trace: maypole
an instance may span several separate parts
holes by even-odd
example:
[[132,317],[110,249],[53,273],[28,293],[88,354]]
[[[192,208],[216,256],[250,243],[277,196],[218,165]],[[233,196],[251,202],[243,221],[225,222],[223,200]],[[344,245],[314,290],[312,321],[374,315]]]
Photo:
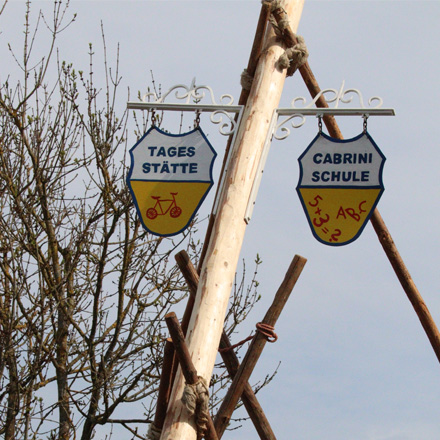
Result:
[[[245,214],[274,111],[278,107],[287,71],[278,66],[278,60],[284,54],[286,47],[278,39],[271,28],[265,36],[264,49],[259,60],[239,130],[232,148],[232,153],[223,188],[220,194],[218,208],[204,262],[201,271],[194,309],[188,329],[186,341],[191,358],[198,375],[208,383],[211,377],[222,331],[228,302],[246,229]],[[161,440],[196,439],[196,429],[193,421],[181,400],[185,384],[184,376],[180,370],[176,377],[162,433]],[[303,0],[286,0],[280,4],[286,13],[292,30],[296,32],[303,7]]]

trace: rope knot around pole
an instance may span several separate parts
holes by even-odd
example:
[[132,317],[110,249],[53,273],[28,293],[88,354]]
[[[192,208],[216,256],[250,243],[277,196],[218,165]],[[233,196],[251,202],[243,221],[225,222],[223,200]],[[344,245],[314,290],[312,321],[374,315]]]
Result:
[[249,91],[250,91],[252,84],[253,80],[253,76],[249,74],[249,73],[247,69],[244,69],[241,75],[241,79],[240,83],[243,89]]
[[278,337],[274,330],[274,327],[268,324],[262,323],[257,323],[256,325],[257,331],[261,333],[266,339],[268,343],[273,343],[277,341]]
[[150,440],[160,440],[160,438],[162,430],[158,428],[152,423],[151,422],[147,435],[147,439]]
[[198,381],[194,384],[190,384],[186,383],[181,400],[190,414],[191,415],[195,415],[195,419],[197,428],[197,434],[198,438],[202,438],[207,429],[209,410],[209,389],[206,380],[202,377],[198,375]]
[[[286,30],[288,30],[290,26],[290,22],[284,9],[282,0],[273,0],[269,3],[271,4],[271,9],[270,7],[271,14],[269,17],[269,21],[273,28],[275,33],[278,37],[282,39]],[[274,15],[275,11],[281,13],[286,17],[278,21],[275,19]]]
[[[258,333],[262,334],[265,338],[267,342],[272,343],[276,342],[278,338],[277,334],[274,331],[274,327],[268,324],[262,323],[261,322],[256,324],[256,329]],[[239,342],[231,346],[225,348],[219,349],[219,353],[223,353],[238,347],[251,340],[254,339],[255,335],[251,335]]]
[[268,3],[271,5],[271,10],[272,12],[278,9],[283,9],[283,1],[281,0],[262,0],[261,4]]
[[285,32],[285,30],[289,28],[290,24],[290,22],[288,18],[286,18],[281,20],[277,23],[276,27],[280,32],[282,36],[284,32]]
[[281,69],[287,69],[286,76],[292,76],[296,70],[306,63],[309,54],[303,37],[296,34],[297,44],[285,50],[284,54],[279,58],[278,63],[278,67]]
[[283,8],[280,0],[273,0],[271,3],[271,13],[269,20],[278,38],[283,41],[288,48],[278,60],[278,67],[282,70],[287,69],[286,76],[292,76],[296,70],[306,63],[308,56],[308,51],[303,38],[292,31],[290,27],[290,20]]

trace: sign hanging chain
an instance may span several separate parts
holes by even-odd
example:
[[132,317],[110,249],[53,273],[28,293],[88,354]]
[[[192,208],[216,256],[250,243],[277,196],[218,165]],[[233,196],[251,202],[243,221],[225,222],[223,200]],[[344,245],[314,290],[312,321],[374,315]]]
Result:
[[319,134],[323,133],[322,132],[322,115],[318,115],[317,118],[318,116],[318,126]]
[[367,115],[363,115],[363,133],[366,133],[367,131],[367,120],[369,116]]
[[196,116],[194,122],[194,129],[198,128],[200,124],[200,114],[201,114],[200,110],[196,110],[195,115],[196,113]]

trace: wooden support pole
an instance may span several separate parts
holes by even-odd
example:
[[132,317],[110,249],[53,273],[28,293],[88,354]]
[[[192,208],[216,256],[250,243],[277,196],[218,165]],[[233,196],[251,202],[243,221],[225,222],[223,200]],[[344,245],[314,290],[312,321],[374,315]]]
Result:
[[[193,364],[187,347],[185,343],[185,338],[177,318],[174,312],[170,312],[165,317],[166,321],[181,368],[187,384],[191,385],[195,385],[199,380],[197,372]],[[214,428],[213,421],[208,413],[207,431],[206,429],[205,437],[209,440],[218,440],[218,437]]]
[[198,286],[199,280],[199,276],[197,271],[195,267],[192,263],[188,254],[184,249],[175,255],[175,259],[178,265],[181,272],[184,277],[189,290],[190,297],[195,298]]
[[[256,31],[253,44],[249,58],[248,64],[246,69],[249,76],[254,77],[257,67],[258,61],[262,52],[264,43],[264,37],[266,32],[267,26],[268,21],[271,13],[271,1],[267,2],[263,2],[260,13]],[[249,96],[250,89],[242,88],[241,94],[239,100],[239,105],[245,105]]]
[[[313,99],[319,94],[321,90],[308,62],[299,67],[299,71],[308,90]],[[344,139],[333,115],[324,115],[323,119],[329,132],[330,136],[340,139]],[[285,27],[283,36],[286,40],[286,44],[290,46],[296,45],[298,42],[297,38],[290,26]],[[281,7],[280,9],[274,11],[273,15],[276,21],[279,22],[287,17]],[[323,95],[321,95],[316,102],[316,107],[321,108],[328,108],[328,105]]]
[[[187,332],[187,346],[195,367],[200,375],[209,383],[212,372],[223,327],[224,319],[246,228],[245,214],[274,110],[278,107],[285,79],[286,72],[278,69],[276,64],[285,49],[272,30],[266,34],[263,52],[260,57],[249,96],[232,150],[230,164],[226,173],[224,189],[219,199],[218,209],[209,244],[201,271],[194,309]],[[193,440],[196,434],[192,425],[187,422],[187,415],[180,400],[184,386],[184,378],[178,371],[173,389],[162,433],[161,440],[174,440],[178,439]],[[292,29],[297,29],[303,6],[303,0],[284,0],[283,7],[288,15]]]
[[155,414],[153,425],[157,430],[161,431],[162,429],[165,418],[172,387],[172,383],[171,379],[173,375],[175,360],[174,356],[175,352],[173,344],[171,341],[167,340],[165,343],[163,357],[163,361],[161,374]]
[[[381,244],[396,274],[424,329],[426,334],[440,363],[440,333],[434,321],[403,260],[392,238],[390,233],[377,208],[373,212],[370,220]],[[322,91],[307,61],[299,70],[313,100]],[[330,115],[325,115],[323,119],[330,136],[337,139],[344,139],[334,116]],[[297,40],[295,35],[291,28],[287,28],[285,32],[289,42],[296,44]],[[320,108],[328,108],[328,105],[322,94],[315,104]],[[274,14],[275,19],[278,21],[286,17],[282,10],[278,10]]]
[[[244,387],[251,375],[267,341],[265,337],[261,333],[257,332],[249,347],[241,365],[218,411],[214,421],[217,434],[221,438],[230,421],[231,416],[243,392]],[[296,254],[289,267],[282,283],[277,291],[273,301],[262,322],[264,324],[274,327],[302,271],[307,260]]]
[[[275,435],[265,414],[249,383],[246,383],[243,391],[242,398],[243,403],[256,429],[261,440],[276,440]],[[191,296],[195,297],[199,280],[199,277],[195,268],[192,264],[186,251],[181,251],[176,256],[176,260],[183,275],[188,285]],[[222,358],[224,362],[229,375],[233,380],[240,366],[236,353],[232,350],[220,352]],[[220,349],[225,349],[232,346],[226,333],[223,330],[220,342]]]
[[[177,371],[177,365],[175,352],[173,343],[167,340],[164,347],[163,362],[158,394],[157,400],[155,417],[153,423],[154,427],[158,430],[162,430],[165,419],[172,387]],[[194,305],[195,294],[190,294],[188,298],[181,324],[181,329],[185,335]],[[176,255],[176,260],[181,270],[186,266],[186,261],[189,261],[189,258],[184,250]],[[191,293],[197,289],[197,285],[195,286],[191,284],[193,278],[189,278],[186,280]],[[193,266],[188,268],[185,271],[193,271],[197,274]]]
[[[263,2],[260,13],[256,31],[252,48],[248,63],[247,70],[248,75],[254,76],[261,53],[263,48],[264,38],[268,21],[271,11],[271,2]],[[199,263],[198,272],[200,273],[209,242],[215,218],[214,209],[218,193],[222,189],[217,186],[216,194],[214,198],[214,205],[211,214],[209,218],[208,225],[202,250]],[[220,176],[224,173],[233,137],[233,135],[230,135],[226,147],[222,166]],[[238,103],[240,105],[246,105],[250,90],[242,88]],[[235,117],[235,122],[237,122],[238,116]]]
[[380,242],[399,280],[421,323],[440,363],[440,333],[426,305],[402,259],[387,228],[379,212],[376,208],[371,218],[371,222],[378,236]]
[[[261,440],[276,440],[276,437],[266,416],[250,384],[246,381],[241,398],[241,399],[246,410]],[[232,379],[234,379],[239,369],[240,365],[238,358],[233,349],[227,351],[221,352],[221,355],[229,374]],[[221,338],[220,347],[221,349],[225,349],[231,347],[230,341],[225,332],[224,331]]]

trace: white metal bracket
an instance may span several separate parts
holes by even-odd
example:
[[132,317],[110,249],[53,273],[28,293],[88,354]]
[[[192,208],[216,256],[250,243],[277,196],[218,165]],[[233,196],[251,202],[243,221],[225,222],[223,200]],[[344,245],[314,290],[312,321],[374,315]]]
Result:
[[[326,115],[341,116],[360,116],[364,117],[377,116],[395,116],[395,111],[391,108],[382,108],[383,101],[382,98],[376,96],[372,97],[368,100],[368,106],[365,106],[361,92],[357,89],[350,89],[344,90],[344,81],[339,89],[326,89],[321,91],[309,104],[305,105],[307,101],[304,97],[298,97],[292,100],[292,108],[279,108],[275,110],[267,135],[262,155],[260,160],[256,177],[252,188],[244,218],[247,224],[251,219],[269,150],[273,138],[280,140],[286,139],[290,134],[290,128],[285,126],[290,121],[292,128],[299,128],[305,124],[305,116],[322,116]],[[316,103],[322,95],[328,105],[333,104],[333,107],[321,108],[316,107]],[[340,107],[340,104],[351,104],[355,95],[359,102],[359,107]],[[297,102],[302,102],[304,105],[300,107],[295,106]],[[279,117],[284,117],[279,124],[278,121]],[[377,104],[372,107],[372,103]]]
[[[304,125],[306,116],[323,116],[327,115],[342,116],[395,116],[394,108],[382,108],[383,99],[375,96],[368,100],[368,106],[365,106],[361,92],[357,89],[344,89],[345,85],[343,81],[339,89],[323,89],[307,106],[305,97],[297,97],[293,99],[291,108],[279,108],[275,110],[271,121],[255,179],[248,202],[244,220],[247,224],[251,219],[255,203],[273,137],[278,140],[286,139],[290,134],[290,128],[286,126],[291,121],[291,128],[298,128]],[[219,125],[219,133],[225,136],[233,135],[232,144],[233,146],[241,122],[244,105],[234,105],[234,99],[230,94],[220,95],[220,102],[216,101],[212,88],[204,85],[198,86],[194,77],[189,87],[179,83],[172,87],[166,92],[158,96],[153,92],[146,93],[140,102],[127,102],[127,108],[132,110],[189,111],[211,113],[210,119],[212,123]],[[322,95],[329,107],[325,108],[316,108],[316,103]],[[231,148],[224,172],[220,179],[219,186],[222,187],[232,150]],[[356,95],[360,106],[349,108],[340,105],[351,104]],[[164,102],[171,96],[175,98],[176,102]],[[214,203],[214,214],[217,208],[218,199]],[[299,102],[303,103],[301,107],[295,106]],[[224,122],[223,117],[227,117],[227,122]],[[279,122],[279,117],[285,117]]]
[[[172,87],[166,92],[159,96],[153,92],[149,92],[145,94],[140,102],[127,102],[127,108],[133,110],[166,111],[176,111],[185,112],[192,111],[202,113],[211,113],[210,119],[213,124],[219,125],[219,134],[226,136],[233,136],[231,145],[235,145],[235,140],[242,118],[244,105],[234,105],[234,100],[231,94],[225,94],[220,96],[219,102],[216,101],[214,93],[211,87],[204,85],[196,85],[196,80],[194,77],[189,87],[180,83]],[[229,162],[232,155],[232,147],[225,161],[224,171],[219,181],[219,187],[222,188]],[[213,213],[217,213],[216,212],[221,191],[217,191],[217,197],[214,201]],[[174,102],[165,102],[168,98],[175,98]],[[228,120],[224,123],[223,116]]]
[[[179,84],[172,87],[166,92],[158,96],[153,92],[146,93],[140,102],[127,102],[127,108],[134,110],[181,111],[179,112],[187,111],[211,113],[210,119],[212,123],[219,125],[219,133],[225,136],[235,135],[240,123],[243,110],[243,105],[234,105],[234,100],[232,95],[226,94],[220,96],[220,102],[216,101],[212,88],[204,85],[196,85],[196,79],[194,78],[189,86]],[[164,102],[169,98],[174,98],[175,102]],[[227,122],[224,122],[223,117],[227,117]]]
[[[298,97],[294,98],[290,108],[280,108],[276,110],[279,117],[285,117],[276,126],[274,132],[269,135],[278,140],[282,140],[286,138],[290,135],[290,129],[284,125],[291,121],[291,128],[299,128],[305,124],[305,116],[323,116],[327,115],[340,116],[360,116],[364,117],[377,116],[395,116],[395,111],[391,108],[382,108],[383,101],[381,97],[376,96],[369,98],[367,107],[365,106],[363,97],[361,93],[358,89],[350,89],[344,90],[345,82],[343,81],[339,89],[328,89],[322,90],[308,105],[305,97]],[[320,108],[316,107],[316,102],[323,96],[328,106],[327,108]],[[353,104],[353,97],[357,97],[358,107],[343,107],[347,104]],[[299,102],[303,104],[300,108],[296,104]]]

